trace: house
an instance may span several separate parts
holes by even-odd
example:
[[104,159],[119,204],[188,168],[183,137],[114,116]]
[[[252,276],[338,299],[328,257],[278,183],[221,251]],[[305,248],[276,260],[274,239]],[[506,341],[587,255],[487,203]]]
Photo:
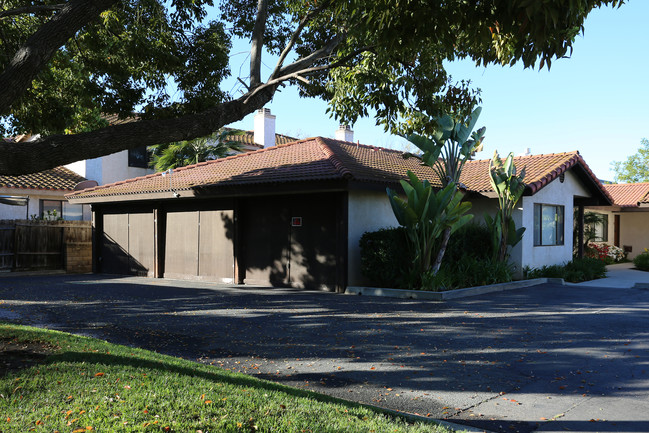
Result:
[[611,197],[613,202],[611,206],[589,206],[586,210],[598,213],[603,216],[603,222],[595,227],[598,237],[598,241],[608,243],[622,248],[628,253],[627,257],[631,259],[643,252],[645,248],[649,248],[649,231],[648,227],[649,207],[649,183],[634,183],[630,184],[607,184],[603,186]]
[[[413,159],[403,160],[401,152],[339,140],[318,137],[176,169],[171,175],[155,174],[71,193],[67,196],[71,203],[92,204],[95,233],[95,270],[99,272],[213,280],[225,282],[338,290],[365,283],[360,271],[359,239],[364,232],[397,225],[385,192],[385,187],[398,188],[408,169],[440,186],[432,170]],[[522,243],[514,251],[512,257],[518,268],[558,263],[572,259],[572,224],[568,224],[576,206],[611,204],[609,196],[577,152],[515,158],[519,170],[526,166],[528,186],[516,218],[518,224],[529,228]],[[469,189],[467,199],[474,203],[474,213],[494,212],[497,204],[488,181],[488,160],[467,162],[461,180]]]
[[63,166],[41,172],[18,176],[10,176],[0,175],[0,220],[19,219],[28,219],[34,215],[41,216],[51,214],[56,210],[56,215],[68,220],[81,220],[85,211],[88,220],[90,216],[89,206],[83,206],[79,204],[69,204],[64,195],[73,191],[75,187],[87,180]]

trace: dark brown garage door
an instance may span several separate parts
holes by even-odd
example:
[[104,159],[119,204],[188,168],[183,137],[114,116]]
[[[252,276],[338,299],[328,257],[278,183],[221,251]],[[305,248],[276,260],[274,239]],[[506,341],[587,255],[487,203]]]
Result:
[[336,251],[337,243],[336,218],[337,212],[335,194],[319,194],[305,196],[299,195],[280,198],[259,198],[246,203],[242,217],[243,255],[245,270],[245,283],[255,285],[267,285],[314,289],[334,289],[336,282]]
[[103,273],[126,274],[145,276],[153,276],[154,250],[154,221],[152,212],[143,212],[141,213],[108,213],[103,215],[103,233],[100,250],[100,268]]
[[234,252],[232,234],[233,210],[198,210],[196,211],[171,211],[167,213],[165,244],[164,276],[168,278],[187,278],[213,280],[228,283],[234,282]]

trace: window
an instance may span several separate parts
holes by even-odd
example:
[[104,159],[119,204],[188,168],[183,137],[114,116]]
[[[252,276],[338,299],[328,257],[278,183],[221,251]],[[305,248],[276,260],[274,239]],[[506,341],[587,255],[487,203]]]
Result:
[[564,245],[564,206],[540,204],[534,204],[534,246],[541,246]]
[[49,220],[57,220],[61,219],[68,220],[83,220],[83,205],[72,204],[58,200],[48,200],[42,199],[40,202],[40,217]]
[[75,204],[71,204],[67,202],[63,202],[63,219],[67,221],[79,220],[79,221],[83,219],[83,205]]
[[594,240],[602,242],[608,242],[608,215],[604,214],[600,214],[601,220],[592,226],[593,232],[596,237]]
[[136,148],[128,150],[128,166],[131,167],[148,168],[150,156],[146,146],[141,146]]
[[62,201],[58,200],[40,200],[40,217],[47,219],[55,220],[62,217]]

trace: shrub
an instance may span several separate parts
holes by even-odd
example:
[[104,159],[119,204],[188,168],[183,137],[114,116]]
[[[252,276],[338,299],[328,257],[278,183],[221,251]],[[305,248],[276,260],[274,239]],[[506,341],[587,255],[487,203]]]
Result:
[[442,265],[460,261],[466,257],[488,260],[492,258],[492,236],[490,230],[484,225],[474,223],[470,223],[465,225],[451,235],[444,258]]
[[598,259],[608,264],[618,263],[624,261],[626,258],[626,254],[622,248],[616,246],[603,243],[589,243],[585,251],[585,257]]
[[649,271],[649,250],[645,248],[645,250],[640,254],[633,259],[634,266],[638,269],[644,271]]
[[510,267],[507,263],[491,259],[477,258],[468,256],[464,256],[459,261],[448,261],[442,265],[438,273],[435,275],[428,273],[422,276],[422,290],[435,291],[439,291],[493,284],[497,283],[508,282],[512,280],[512,271]]
[[[364,233],[359,242],[361,253],[361,272],[373,284],[379,287],[408,288],[433,287],[439,287],[439,284],[424,284],[422,280],[423,276],[412,272],[412,253],[409,249],[405,229],[398,227]],[[441,286],[446,287],[470,287],[461,283],[458,278],[447,276],[458,271],[458,264],[462,263],[465,269],[470,267],[477,276],[472,279],[470,274],[466,275],[468,281],[492,281],[488,274],[500,272],[503,276],[502,266],[493,271],[491,265],[475,265],[476,261],[489,262],[492,254],[491,247],[491,235],[487,227],[477,224],[466,224],[451,235],[440,271],[445,276],[438,279],[445,281]],[[511,274],[509,270],[505,277],[511,279]]]
[[558,265],[544,266],[540,268],[525,268],[525,274],[526,278],[562,278],[566,281],[575,283],[606,277],[606,265],[604,261],[594,258],[588,258],[575,259],[563,265]]
[[544,278],[564,278],[565,274],[565,265],[549,265],[547,266],[543,266],[540,268],[528,268],[524,269],[524,274],[527,279]]
[[412,256],[408,247],[405,229],[400,227],[379,230],[374,232],[367,232],[362,235],[359,243],[361,251],[361,273],[375,285],[381,287],[408,288],[408,274],[412,264]]

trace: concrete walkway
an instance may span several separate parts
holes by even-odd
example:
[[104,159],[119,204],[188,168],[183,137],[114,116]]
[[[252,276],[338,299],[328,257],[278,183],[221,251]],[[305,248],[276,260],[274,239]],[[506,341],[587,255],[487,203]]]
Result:
[[569,285],[593,287],[624,288],[630,288],[634,287],[639,288],[649,288],[649,272],[642,271],[635,269],[633,263],[622,263],[607,266],[607,276],[606,278],[578,283],[568,283]]

